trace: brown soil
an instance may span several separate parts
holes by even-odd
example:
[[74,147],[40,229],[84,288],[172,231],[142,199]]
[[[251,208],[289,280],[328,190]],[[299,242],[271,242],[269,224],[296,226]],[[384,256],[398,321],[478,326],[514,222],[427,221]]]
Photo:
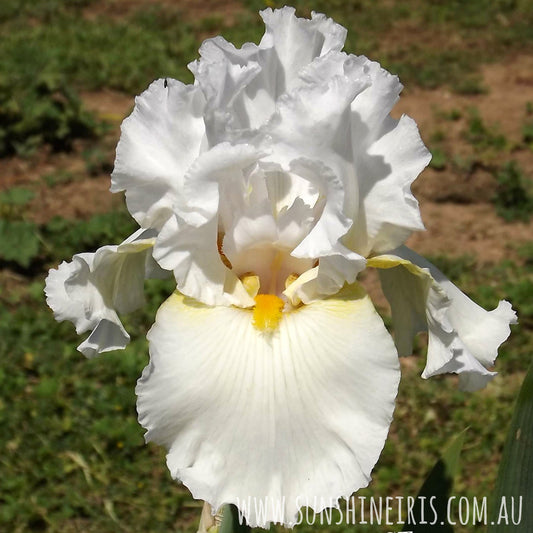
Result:
[[238,0],[183,0],[100,0],[99,2],[91,3],[84,11],[84,16],[89,19],[93,19],[97,17],[105,17],[117,19],[121,19],[135,12],[143,9],[158,8],[165,8],[165,10],[174,10],[183,16],[185,20],[191,21],[204,19],[207,17],[216,18],[218,23],[220,18],[220,23],[227,26],[231,25],[234,21],[235,16],[243,10],[242,6]]

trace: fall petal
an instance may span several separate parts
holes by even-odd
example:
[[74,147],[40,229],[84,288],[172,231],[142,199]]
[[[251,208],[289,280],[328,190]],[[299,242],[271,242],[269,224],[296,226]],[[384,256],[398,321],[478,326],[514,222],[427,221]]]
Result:
[[429,340],[427,363],[422,376],[426,378],[438,374],[449,372],[461,374],[460,385],[467,390],[474,390],[486,384],[495,374],[486,368],[494,363],[499,346],[510,334],[509,323],[516,323],[516,315],[508,302],[502,301],[495,310],[487,312],[472,301],[456,287],[433,265],[406,247],[400,247],[389,254],[372,258],[368,264],[379,268],[384,292],[391,305],[396,343],[401,356],[411,353],[413,335],[418,331],[428,330]]
[[258,331],[252,324],[252,311],[228,307],[210,308],[178,294],[173,295],[161,308],[150,334],[151,360],[137,386],[139,421],[148,430],[145,437],[169,448],[167,460],[172,476],[185,482],[195,497],[208,501],[215,509],[224,503],[237,503],[250,497],[279,499],[285,496],[286,506],[284,517],[255,515],[253,509],[243,510],[250,525],[265,526],[267,522],[280,519],[286,524],[293,524],[299,507],[320,497],[334,506],[338,498],[368,484],[371,470],[381,452],[391,419],[399,377],[397,355],[391,340],[368,298],[357,287],[349,287],[333,298],[315,302],[283,316],[277,330],[270,334]]

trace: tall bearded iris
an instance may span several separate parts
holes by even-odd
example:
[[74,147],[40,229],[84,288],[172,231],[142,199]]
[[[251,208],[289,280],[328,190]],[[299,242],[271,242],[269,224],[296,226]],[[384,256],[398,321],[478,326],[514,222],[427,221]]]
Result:
[[[125,191],[127,207],[141,228],[119,246],[106,246],[91,254],[80,254],[50,272],[45,292],[57,319],[74,321],[78,332],[92,332],[79,348],[87,357],[125,346],[129,338],[118,316],[142,306],[143,279],[172,271],[178,288],[161,307],[149,335],[150,361],[137,385],[139,421],[147,430],[146,439],[165,445],[170,473],[216,509],[225,504],[262,499],[268,511],[259,517],[253,505],[242,509],[249,524],[263,526],[275,519],[291,526],[301,504],[319,510],[367,485],[388,433],[400,375],[397,355],[411,353],[413,335],[425,329],[430,333],[425,377],[449,371],[460,374],[462,387],[471,390],[481,387],[494,375],[490,368],[515,316],[508,301],[487,313],[461,293],[435,267],[402,245],[411,232],[424,229],[410,185],[431,159],[413,120],[405,115],[396,121],[389,114],[403,88],[396,77],[365,57],[342,53],[346,30],[323,15],[313,14],[311,20],[296,18],[292,8],[261,12],[267,30],[259,45],[247,43],[239,50],[219,36],[202,43],[200,58],[189,66],[196,78],[193,86],[169,79],[155,81],[137,100],[133,114],[124,121],[110,190]],[[394,343],[356,277],[367,267],[379,267],[385,294],[391,303],[395,333]],[[283,515],[274,514],[282,500]]]

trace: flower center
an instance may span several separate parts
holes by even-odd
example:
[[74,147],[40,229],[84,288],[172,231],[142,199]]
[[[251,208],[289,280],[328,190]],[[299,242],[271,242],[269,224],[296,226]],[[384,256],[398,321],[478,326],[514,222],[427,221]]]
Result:
[[283,300],[277,296],[272,294],[257,294],[254,299],[256,304],[253,310],[253,324],[258,330],[266,332],[271,332],[276,329],[282,317],[282,311],[285,304]]

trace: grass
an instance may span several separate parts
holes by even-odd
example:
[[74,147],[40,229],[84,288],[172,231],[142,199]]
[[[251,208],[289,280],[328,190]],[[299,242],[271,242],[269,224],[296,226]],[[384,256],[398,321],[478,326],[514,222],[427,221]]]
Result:
[[[54,188],[109,171],[108,129],[81,105],[80,91],[110,89],[133,94],[142,91],[153,78],[167,76],[193,81],[184,65],[196,57],[200,39],[221,31],[222,19],[215,14],[192,18],[175,9],[143,9],[112,18],[96,13],[101,0],[3,0],[0,9],[0,156],[16,153],[29,157],[44,144],[56,150],[70,150],[85,163],[83,174],[48,168],[40,185],[12,188],[0,195],[0,373],[1,472],[0,481],[0,531],[99,532],[194,532],[200,510],[186,489],[170,481],[161,448],[143,445],[143,432],[136,420],[134,386],[147,360],[146,331],[153,321],[156,310],[173,288],[168,282],[147,282],[147,307],[123,319],[134,340],[125,351],[87,361],[74,349],[81,341],[70,324],[57,324],[44,303],[43,284],[47,269],[79,252],[122,241],[135,227],[124,210],[75,221],[56,218],[38,225],[30,221],[31,209],[38,209],[39,186]],[[430,258],[483,306],[494,308],[500,298],[508,298],[518,310],[520,321],[498,359],[499,376],[482,393],[458,393],[454,377],[421,380],[425,349],[424,338],[417,339],[417,357],[405,360],[395,419],[371,486],[358,495],[375,496],[414,495],[446,444],[455,435],[469,426],[456,493],[470,497],[490,495],[514,400],[533,347],[533,249],[522,246],[518,261],[483,267],[472,257],[443,256]],[[398,2],[295,0],[299,12],[324,11],[349,29],[347,51],[367,54],[400,74],[407,87],[443,88],[473,95],[485,90],[479,78],[479,66],[514,54],[531,52],[533,20],[529,2],[522,0],[447,2],[413,0]],[[517,213],[527,211],[521,202],[530,185],[524,171],[508,162],[509,141],[478,112],[454,108],[441,115],[439,127],[431,141],[435,169],[469,174],[476,164],[491,164],[500,186],[495,206]],[[255,10],[266,7],[264,1],[246,0],[222,34],[236,44],[259,39],[263,29]],[[450,153],[447,130],[456,121],[463,128],[468,157]],[[521,142],[530,146],[532,103],[527,107]],[[297,531],[327,530],[342,532],[353,531],[353,526],[328,527],[300,525]],[[357,525],[360,533],[384,532],[381,525]],[[91,144],[78,148],[78,138],[92,137]],[[462,169],[453,163],[465,157]],[[95,17],[83,16],[94,7]]]

